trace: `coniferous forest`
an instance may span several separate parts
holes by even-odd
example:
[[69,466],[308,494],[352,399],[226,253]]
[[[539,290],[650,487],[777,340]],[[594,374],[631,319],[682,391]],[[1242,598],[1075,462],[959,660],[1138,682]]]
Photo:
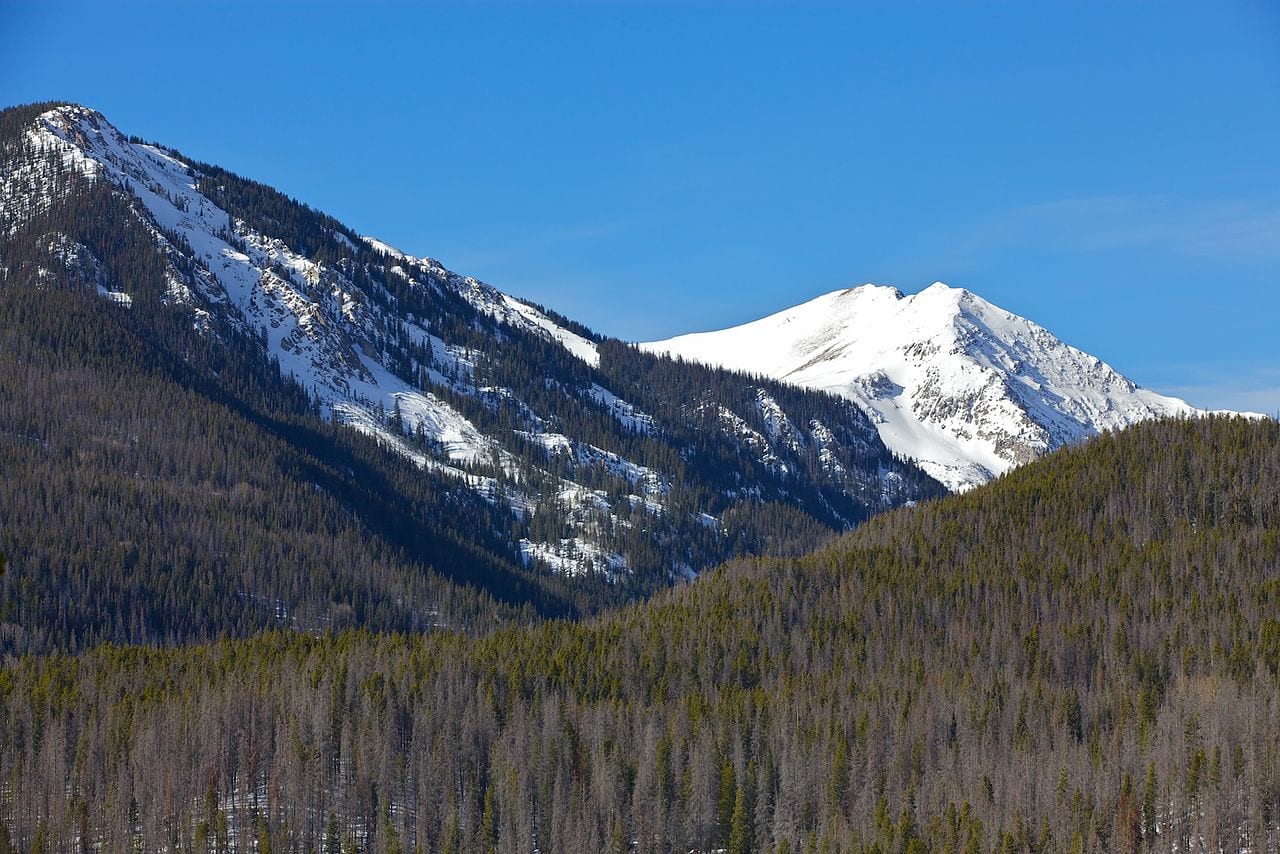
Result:
[[[321,279],[369,310],[350,348],[502,442],[464,468],[396,412],[377,412],[379,434],[347,427],[268,350],[266,329],[238,321],[225,303],[188,297],[213,265],[149,215],[134,192],[41,147],[27,131],[50,104],[0,111],[0,851],[369,852],[1099,852],[1280,851],[1280,424],[1226,416],[1148,423],[1062,450],[958,497],[888,449],[853,403],[776,382],[647,355],[534,305],[525,308],[594,347],[595,363],[512,317],[485,313],[481,284],[367,243],[339,222],[269,188],[207,164],[188,166],[191,184],[228,215],[225,235],[236,252],[266,235],[314,261],[312,311],[326,306]],[[576,543],[587,532],[627,570],[563,572],[520,551],[525,543]],[[82,133],[101,118],[75,107]]]
[[1142,425],[1050,456],[971,493],[894,511],[805,557],[744,559],[641,604],[587,621],[553,621],[481,634],[268,633],[248,639],[177,648],[101,646],[82,654],[22,658],[0,671],[0,799],[11,848],[19,850],[125,849],[303,851],[1099,851],[1276,850],[1280,768],[1280,427],[1273,422],[1214,418]]

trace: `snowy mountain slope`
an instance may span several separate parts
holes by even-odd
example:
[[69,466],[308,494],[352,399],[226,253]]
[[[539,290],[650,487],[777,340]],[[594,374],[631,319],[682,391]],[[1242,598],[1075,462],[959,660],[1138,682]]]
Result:
[[996,307],[970,291],[939,283],[908,297],[895,288],[870,284],[831,293],[745,325],[639,345],[645,350],[778,379],[808,388],[825,390],[854,401],[872,418],[888,448],[911,458],[954,491],[968,489],[1062,445],[1153,417],[1190,415],[1199,411],[1185,402],[1141,388],[1098,359],[1069,346],[1033,322]]
[[[192,167],[154,146],[131,143],[96,113],[83,107],[64,107],[45,115],[43,127],[31,131],[39,146],[53,149],[90,176],[103,176],[134,193],[163,232],[181,237],[210,275],[198,282],[200,295],[214,303],[229,299],[249,327],[265,330],[270,351],[280,359],[282,368],[308,387],[314,387],[327,405],[346,398],[390,406],[397,397],[408,396],[425,418],[434,418],[451,435],[473,432],[459,427],[459,417],[434,400],[418,400],[407,386],[361,356],[373,342],[365,332],[372,327],[383,330],[396,319],[375,316],[346,277],[291,250],[282,240],[262,235],[215,205],[198,190]],[[459,293],[480,310],[509,324],[540,330],[588,363],[597,359],[593,343],[560,327],[533,308],[470,278],[455,277],[433,260],[410,257],[376,240],[368,243],[397,262],[390,272],[409,279],[406,266],[449,279]],[[470,457],[485,450],[472,437],[458,445],[459,454]],[[191,299],[191,294],[175,293],[177,299]],[[430,334],[420,328],[415,330],[424,339]]]
[[[491,504],[509,509],[512,555],[572,575],[680,577],[729,556],[743,538],[715,521],[744,502],[794,504],[828,527],[845,527],[876,511],[933,494],[938,487],[911,465],[895,460],[860,413],[813,398],[766,391],[731,375],[687,369],[673,376],[625,345],[600,339],[573,322],[452,271],[433,259],[413,257],[264,187],[210,165],[189,161],[174,151],[127,138],[95,111],[70,104],[47,110],[26,130],[22,145],[32,152],[0,178],[0,226],[14,233],[59,197],[66,169],[110,185],[124,197],[166,261],[163,300],[190,312],[192,333],[216,338],[230,328],[259,342],[263,355],[309,392],[323,416],[370,435],[409,464],[453,479]],[[710,398],[747,429],[726,429],[723,417],[711,435],[702,428]],[[98,288],[111,304],[135,305],[134,284]],[[682,395],[672,396],[658,385],[679,382]],[[756,531],[745,539],[764,544],[771,535]],[[94,258],[81,251],[73,262],[92,265]]]

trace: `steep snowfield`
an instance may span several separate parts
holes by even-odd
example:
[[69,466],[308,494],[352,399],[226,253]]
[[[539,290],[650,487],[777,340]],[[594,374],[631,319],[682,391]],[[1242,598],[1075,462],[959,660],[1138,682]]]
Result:
[[908,297],[893,287],[868,285],[835,292],[753,322],[726,330],[686,335],[640,345],[644,349],[711,365],[764,375],[805,387],[829,391],[854,401],[870,415],[888,448],[918,461],[926,471],[954,490],[965,490],[1069,442],[1159,416],[1190,415],[1200,411],[1183,401],[1141,388],[1098,359],[1069,346],[1037,324],[999,308],[966,290],[939,283]]
[[[271,351],[280,357],[282,368],[333,400],[355,398],[391,406],[395,396],[408,390],[402,382],[382,383],[386,378],[368,370],[357,353],[361,342],[350,335],[371,323],[356,289],[339,274],[293,252],[283,241],[253,232],[199,192],[190,165],[153,146],[132,143],[94,111],[69,105],[43,115],[40,129],[31,132],[40,148],[53,148],[87,175],[105,178],[134,192],[160,227],[185,239],[214,280],[206,282],[203,295],[215,303],[229,298],[252,328],[266,330]],[[445,277],[479,310],[513,324],[537,329],[592,365],[599,360],[594,343],[560,327],[536,309],[471,278],[450,273],[432,259],[411,257],[379,241],[366,239],[371,246],[402,262]],[[333,314],[348,322],[334,328]]]

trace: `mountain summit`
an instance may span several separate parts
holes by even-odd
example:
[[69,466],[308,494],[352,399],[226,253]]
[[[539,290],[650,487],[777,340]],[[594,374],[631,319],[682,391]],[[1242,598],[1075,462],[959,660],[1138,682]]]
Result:
[[1185,416],[1202,412],[1184,401],[1143,389],[1097,358],[1068,345],[1037,324],[998,307],[969,291],[939,282],[912,296],[893,287],[868,284],[827,294],[759,320],[725,330],[692,334],[640,345],[644,350],[775,378],[807,388],[825,390],[856,402],[871,418],[889,449],[918,461],[925,470],[954,490],[965,490],[1068,443],[1160,416]]
[[[313,631],[353,623],[381,629],[492,624],[503,608],[571,616],[642,596],[738,555],[797,552],[880,511],[944,493],[942,485],[886,448],[866,415],[848,400],[761,378],[662,359],[424,258],[401,252],[262,184],[123,133],[92,108],[48,102],[0,111],[0,353],[0,547],[15,559],[0,586],[0,654],[65,643],[189,640],[280,624]],[[54,602],[69,603],[56,626],[41,615]],[[183,540],[184,560],[171,560],[172,536]]]

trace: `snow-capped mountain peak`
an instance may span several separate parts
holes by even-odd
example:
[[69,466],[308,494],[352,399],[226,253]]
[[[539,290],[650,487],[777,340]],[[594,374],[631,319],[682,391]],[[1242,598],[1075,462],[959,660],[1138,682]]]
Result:
[[894,287],[869,284],[829,293],[762,319],[721,331],[693,334],[641,345],[643,349],[708,364],[765,375],[809,388],[823,389],[854,401],[871,416],[888,448],[918,461],[929,473],[957,491],[969,488],[1069,442],[1154,417],[1190,415],[1200,411],[1183,401],[1141,388],[1098,359],[1064,343],[1040,325],[998,307],[969,290],[938,282],[909,296]]
[[[144,327],[157,313],[190,318],[192,334],[249,352],[299,385],[322,416],[376,438],[387,449],[497,514],[492,533],[508,542],[514,561],[575,574],[642,577],[645,583],[695,572],[745,548],[762,549],[786,527],[770,523],[771,515],[793,519],[796,506],[821,526],[841,528],[880,510],[939,493],[940,487],[913,465],[891,455],[861,412],[848,402],[807,396],[778,385],[638,356],[623,343],[600,338],[571,320],[352,229],[261,184],[122,134],[97,111],[78,105],[32,105],[0,142],[0,235],[23,242],[23,253],[40,258],[36,279],[60,266]],[[97,226],[147,260],[146,276],[105,275],[91,249],[46,224],[41,214],[55,210],[76,229],[88,198],[112,213]],[[782,509],[730,513],[749,504]]]

